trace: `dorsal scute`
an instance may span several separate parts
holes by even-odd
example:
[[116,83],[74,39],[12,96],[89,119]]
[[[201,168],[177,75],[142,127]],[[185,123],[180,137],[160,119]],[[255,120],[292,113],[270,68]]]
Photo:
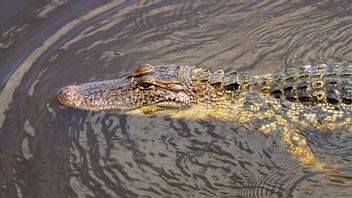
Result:
[[344,84],[345,85],[341,88],[342,100],[345,104],[352,104],[352,81],[345,80],[340,83]]
[[296,79],[298,79],[298,81],[302,79],[310,78],[309,77],[313,74],[311,74],[314,69],[311,65],[305,65],[307,66],[302,66],[297,68],[296,71]]
[[352,78],[352,65],[348,65],[347,67],[347,65],[341,69],[340,72],[341,76],[345,78],[345,77],[348,78]]
[[194,68],[192,72],[192,77],[193,81],[208,82],[210,79],[210,74],[211,74],[209,70],[202,67],[197,67],[199,68]]
[[339,89],[327,89],[326,94],[326,98],[327,102],[333,104],[337,104],[341,102],[342,102],[341,94],[341,90]]
[[269,93],[271,91],[271,87],[273,79],[271,74],[267,74],[262,76],[261,88],[261,92],[265,93]]
[[192,70],[195,68],[192,66],[179,66],[179,68],[177,70],[176,74],[178,78],[179,82],[180,83],[186,85],[187,87],[191,87],[192,81]]
[[285,76],[283,72],[278,72],[271,75],[264,75],[261,84],[262,86],[261,91],[264,93],[269,93],[275,97],[275,98],[279,98],[281,97],[283,93],[282,88],[283,81]]
[[215,88],[217,89],[221,89],[223,88],[224,72],[223,70],[219,70],[215,72],[210,74],[209,84]]
[[250,81],[251,89],[258,90],[259,87],[261,87],[262,81],[262,77],[260,76],[252,76],[250,79]]
[[301,80],[303,81],[298,82],[296,86],[296,89],[299,90],[305,91],[309,89],[310,85],[309,81],[305,80]]
[[309,104],[317,103],[340,104],[338,103],[348,104],[352,104],[352,65],[334,64],[329,65],[325,64],[321,64],[319,65],[311,66],[309,65],[296,68],[290,68],[272,75],[264,75],[261,79],[261,86],[258,88],[263,92],[270,92],[271,95],[277,98],[284,98],[291,101],[298,101]]
[[243,73],[239,73],[239,78],[242,90],[243,89],[249,89],[250,85],[251,85],[250,78],[248,74],[249,73],[241,72]]
[[250,88],[251,84],[251,80],[248,75],[247,73],[238,73],[237,71],[233,71],[224,76],[224,88],[226,92],[239,92],[243,90],[247,90]]
[[233,71],[224,76],[224,89],[228,91],[238,91],[240,89],[241,83],[241,76],[237,71]]

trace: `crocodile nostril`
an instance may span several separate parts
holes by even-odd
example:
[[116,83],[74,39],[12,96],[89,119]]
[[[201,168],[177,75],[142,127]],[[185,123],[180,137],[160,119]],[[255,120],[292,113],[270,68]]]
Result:
[[58,92],[57,97],[58,101],[64,105],[71,107],[74,107],[76,102],[76,97],[77,99],[78,93],[77,94],[78,87],[76,86],[67,86],[63,88]]

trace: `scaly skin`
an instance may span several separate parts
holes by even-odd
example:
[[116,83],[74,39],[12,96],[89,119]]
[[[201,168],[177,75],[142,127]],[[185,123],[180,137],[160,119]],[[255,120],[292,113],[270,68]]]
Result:
[[301,131],[313,129],[326,131],[341,130],[352,131],[352,65],[335,64],[331,65],[322,64],[314,66],[305,66],[298,68],[293,68],[273,74],[250,78],[244,74],[232,72],[226,75],[220,70],[213,73],[202,67],[168,65],[153,66],[149,65],[143,65],[125,78],[114,80],[90,83],[74,86],[68,86],[59,91],[57,98],[62,104],[74,108],[99,111],[104,110],[123,110],[131,112],[141,112],[148,114],[157,112],[166,114],[176,118],[203,119],[211,118],[235,122],[239,125],[268,133],[275,130],[282,132],[282,138],[290,152],[296,156],[303,164],[322,169],[324,164],[316,160],[312,151],[304,138],[300,135]]

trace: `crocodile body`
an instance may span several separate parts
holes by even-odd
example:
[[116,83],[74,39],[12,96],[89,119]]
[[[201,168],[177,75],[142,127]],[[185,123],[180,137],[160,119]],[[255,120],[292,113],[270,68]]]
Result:
[[250,77],[243,73],[231,72],[226,74],[221,70],[213,73],[203,67],[168,65],[143,65],[124,78],[64,87],[58,94],[57,98],[63,104],[69,107],[90,110],[113,110],[120,109],[134,112],[138,111],[147,114],[157,112],[167,114],[173,117],[179,118],[202,119],[211,118],[235,122],[239,125],[266,133],[273,131],[280,131],[283,142],[287,145],[289,151],[306,165],[322,168],[324,164],[316,160],[306,140],[301,136],[301,132],[312,129],[326,131],[340,130],[351,131],[352,127],[352,65],[334,64],[321,64],[321,65],[292,68],[272,74]]

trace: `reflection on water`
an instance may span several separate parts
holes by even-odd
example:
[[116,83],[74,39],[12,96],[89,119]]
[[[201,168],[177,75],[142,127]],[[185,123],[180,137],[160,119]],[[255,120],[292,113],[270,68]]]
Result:
[[69,1],[54,0],[49,1],[37,1],[26,7],[14,0],[8,8],[14,11],[0,20],[0,185],[0,197],[234,197],[300,197],[304,196],[327,197],[351,197],[352,173],[351,131],[318,132],[313,130],[303,132],[318,159],[335,167],[329,171],[317,171],[304,166],[287,151],[278,134],[265,134],[238,126],[234,123],[209,120],[186,120],[157,116],[146,117],[115,115],[68,109],[58,105],[55,96],[58,89],[68,84],[115,78],[132,71],[140,63],[205,65],[214,70],[220,69],[245,71],[251,74],[264,74],[284,68],[307,64],[344,62],[351,63],[352,8],[349,1],[241,1]]

